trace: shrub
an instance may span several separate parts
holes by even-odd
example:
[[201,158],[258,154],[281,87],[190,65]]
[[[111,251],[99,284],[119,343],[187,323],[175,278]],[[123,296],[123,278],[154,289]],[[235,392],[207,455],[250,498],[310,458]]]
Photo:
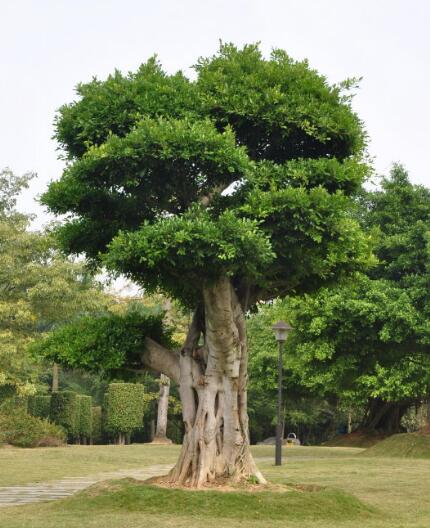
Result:
[[20,447],[39,447],[58,446],[64,444],[66,436],[62,428],[49,422],[44,419],[32,416],[21,410],[9,415],[0,414],[0,443],[6,443]]
[[28,411],[31,415],[36,417],[48,419],[50,416],[50,409],[51,395],[36,395],[29,397],[28,403]]
[[25,396],[13,395],[13,396],[6,398],[1,402],[0,407],[0,414],[4,414],[9,415],[13,414],[16,412],[22,412],[27,413],[28,409],[28,398]]
[[101,443],[103,438],[102,419],[102,409],[100,406],[92,407],[92,431],[91,438],[93,443]]
[[69,391],[64,391],[62,392],[53,392],[51,398],[50,413],[50,417],[53,422],[63,427],[71,441],[76,438],[79,432],[79,410],[77,397],[76,393]]
[[77,400],[79,411],[78,430],[78,434],[81,440],[86,441],[85,442],[91,438],[92,430],[92,397],[84,395],[77,395]]
[[11,384],[6,383],[2,383],[0,386],[0,406],[8,399],[16,395],[16,386]]
[[114,436],[119,443],[125,443],[125,437],[130,435],[133,431],[142,427],[144,407],[144,388],[142,384],[122,383],[113,383],[109,385],[105,400],[106,421],[105,426],[108,433]]

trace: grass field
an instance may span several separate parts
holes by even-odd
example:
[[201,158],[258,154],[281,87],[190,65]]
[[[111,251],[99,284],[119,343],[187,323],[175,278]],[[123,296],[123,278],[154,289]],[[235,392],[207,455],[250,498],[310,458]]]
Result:
[[64,477],[84,476],[98,473],[153,465],[174,463],[178,455],[179,450],[178,446],[163,446],[135,444],[128,446],[71,446],[55,448],[22,449],[12,448],[0,448],[0,486],[5,486],[58,479]]
[[[198,492],[160,489],[127,480],[97,487],[65,500],[49,503],[0,509],[0,528],[114,528],[167,527],[208,528],[224,526],[234,528],[292,527],[309,528],[428,528],[430,524],[430,459],[385,458],[374,454],[370,457],[362,449],[319,447],[297,447],[284,449],[285,463],[281,468],[273,467],[273,446],[258,446],[253,449],[259,466],[273,483],[314,485],[322,487],[320,491],[263,492],[250,494],[246,492]],[[178,446],[155,446],[134,445],[121,447],[114,446],[74,447],[36,450],[0,449],[0,486],[67,476],[88,475],[97,472],[174,462],[178,451]]]
[[410,433],[408,434],[399,434],[391,436],[373,446],[365,452],[365,456],[376,456],[374,457],[388,456],[398,458],[417,458],[430,459],[430,435],[425,435],[418,433]]

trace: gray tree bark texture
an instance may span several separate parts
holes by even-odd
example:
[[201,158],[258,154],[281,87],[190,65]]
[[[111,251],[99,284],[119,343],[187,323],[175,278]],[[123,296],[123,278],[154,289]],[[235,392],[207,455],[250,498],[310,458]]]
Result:
[[162,374],[160,376],[160,387],[158,403],[157,414],[157,423],[156,427],[155,436],[152,441],[155,443],[172,443],[167,436],[168,410],[169,401],[170,385],[170,379],[166,375]]
[[179,353],[167,350],[148,338],[142,360],[147,367],[163,373],[179,384],[185,433],[179,459],[169,475],[169,481],[183,486],[201,487],[212,482],[225,479],[238,482],[252,477],[260,483],[266,483],[265,479],[256,466],[249,448],[249,431],[247,410],[248,352],[245,319],[243,309],[228,278],[224,278],[218,282],[205,288],[203,294],[203,306],[195,314],[184,345]]

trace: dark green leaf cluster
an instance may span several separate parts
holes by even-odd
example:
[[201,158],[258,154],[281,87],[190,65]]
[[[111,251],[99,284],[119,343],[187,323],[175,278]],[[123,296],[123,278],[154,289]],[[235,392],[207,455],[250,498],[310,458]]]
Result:
[[196,206],[182,216],[162,219],[155,224],[147,223],[137,231],[120,233],[111,244],[106,263],[111,269],[116,269],[133,278],[138,278],[140,282],[163,287],[182,299],[193,300],[193,293],[203,286],[203,281],[216,280],[218,276],[241,274],[248,279],[257,280],[274,257],[269,240],[259,228],[257,221],[238,217],[231,211],[227,211],[214,219],[206,209]]
[[250,45],[238,50],[233,44],[222,45],[218,54],[206,59],[200,59],[196,67],[198,78],[197,85],[204,109],[215,119],[219,126],[231,125],[236,132],[240,143],[247,145],[252,159],[268,159],[281,163],[289,159],[310,157],[317,158],[331,156],[341,159],[347,158],[352,152],[358,152],[363,146],[364,138],[360,122],[357,117],[343,101],[339,87],[330,86],[318,72],[309,68],[307,61],[295,62],[284,50],[277,49],[273,51],[269,60],[264,60],[258,46]]
[[105,396],[104,407],[105,405],[105,430],[110,434],[117,435],[121,433],[130,433],[137,429],[141,428],[143,424],[144,402],[144,387],[142,384],[124,383],[111,383]]
[[58,231],[64,250],[73,253],[84,253],[96,262],[105,261],[115,271],[123,272],[149,289],[159,288],[185,302],[198,297],[203,282],[224,275],[231,276],[234,283],[252,285],[252,299],[273,297],[287,291],[312,289],[342,273],[364,267],[369,259],[368,244],[352,215],[350,197],[358,191],[368,171],[362,161],[365,137],[361,124],[339,86],[332,86],[305,62],[295,62],[283,51],[275,50],[267,60],[255,44],[239,49],[230,44],[222,45],[217,55],[197,62],[195,80],[190,81],[181,74],[167,75],[153,58],[136,72],[125,76],[117,72],[104,81],[94,80],[78,87],[79,100],[61,108],[56,121],[56,136],[70,160],[61,180],[51,184],[42,201],[55,213],[69,215]]
[[354,393],[396,401],[427,395],[430,388],[430,330],[427,317],[415,307],[407,291],[400,291],[396,285],[384,280],[372,280],[364,276],[357,276],[354,282],[334,290],[323,289],[316,297],[308,297],[303,300],[291,300],[287,308],[296,331],[288,346],[297,358],[297,364],[302,376],[303,384],[321,393],[331,394]]
[[88,316],[82,317],[65,326],[56,329],[32,346],[33,353],[39,355],[68,367],[80,369],[91,372],[101,372],[107,375],[116,373],[124,367],[130,369],[135,367],[141,368],[141,357],[144,339],[149,336],[161,344],[170,345],[169,333],[163,328],[162,313],[141,313],[134,311],[125,315],[109,314],[92,317]]
[[321,392],[366,398],[379,398],[384,401],[414,401],[430,394],[430,261],[429,257],[430,215],[430,191],[422,186],[411,184],[405,170],[395,165],[389,177],[382,180],[380,189],[365,196],[361,213],[362,223],[374,237],[374,250],[378,260],[366,275],[357,274],[353,280],[340,284],[334,289],[323,288],[317,295],[288,301],[284,306],[284,312],[296,329],[289,345],[304,385]]
[[379,236],[375,251],[380,263],[372,272],[372,277],[381,278],[394,281],[404,288],[425,290],[428,286],[429,272],[430,224],[430,189],[423,186],[411,184],[407,173],[403,167],[395,164],[389,178],[382,179],[380,191],[367,194],[367,205],[369,212],[365,218],[367,227],[379,229]]
[[78,101],[62,106],[56,120],[57,139],[71,159],[82,157],[91,145],[102,145],[110,135],[126,136],[143,117],[157,118],[164,116],[174,119],[185,117],[191,112],[195,104],[193,84],[180,72],[174,75],[167,75],[162,69],[156,58],[152,57],[146,63],[141,65],[137,72],[124,75],[117,71],[104,82],[94,78],[91,82],[77,85]]
[[[333,168],[341,166],[336,160],[302,160],[286,163],[281,169],[273,170],[266,164],[258,167],[254,174],[254,184],[248,193],[246,203],[239,208],[247,217],[259,222],[260,229],[270,237],[272,249],[276,256],[271,267],[266,268],[265,279],[271,285],[270,296],[283,294],[293,291],[313,291],[322,283],[332,280],[343,273],[366,268],[372,261],[369,251],[371,244],[370,236],[361,231],[351,212],[352,207],[349,198],[340,190],[332,192],[323,186],[308,184],[313,177],[320,177],[325,169],[328,182]],[[338,173],[359,172],[356,165],[353,171],[349,163],[344,163]],[[361,175],[366,169],[361,165]]]
[[82,217],[81,221],[72,223],[69,234],[73,236],[74,231],[84,225],[88,219],[86,214],[90,208],[92,220],[101,221],[97,228],[103,231],[94,234],[98,237],[106,232],[106,242],[112,238],[111,228],[136,229],[144,221],[155,221],[161,212],[175,214],[186,211],[190,205],[206,196],[216,187],[224,188],[234,181],[243,177],[249,164],[245,150],[236,146],[234,134],[229,128],[220,134],[210,120],[193,122],[187,119],[181,120],[153,119],[145,118],[125,137],[110,135],[102,145],[90,148],[84,157],[75,162],[64,174],[60,181],[52,183],[46,197],[50,202],[53,211],[58,214],[72,212]]

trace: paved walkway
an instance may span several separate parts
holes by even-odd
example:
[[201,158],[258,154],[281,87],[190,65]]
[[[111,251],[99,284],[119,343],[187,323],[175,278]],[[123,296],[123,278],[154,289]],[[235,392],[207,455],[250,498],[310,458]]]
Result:
[[73,495],[73,494],[101,481],[125,478],[134,478],[138,480],[144,480],[154,476],[166,474],[171,469],[172,465],[153,465],[145,468],[133,469],[101,473],[83,477],[67,477],[61,480],[38,483],[32,483],[21,485],[6,487],[0,487],[0,507],[13,506],[39,502],[56,500]]

